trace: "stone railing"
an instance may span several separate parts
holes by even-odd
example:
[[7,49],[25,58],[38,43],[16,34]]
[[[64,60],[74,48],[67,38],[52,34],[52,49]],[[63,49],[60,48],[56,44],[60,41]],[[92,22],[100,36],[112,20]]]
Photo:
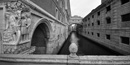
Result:
[[1,54],[0,57],[0,64],[5,65],[10,65],[8,64],[16,65],[14,64],[21,65],[49,65],[47,64],[52,65],[72,65],[70,64],[75,65],[75,64],[78,65],[130,65],[130,56],[78,56],[76,55],[78,48],[78,42],[77,44],[78,39],[76,39],[76,37],[74,33],[72,33],[71,38],[71,45],[69,47],[70,55],[37,55],[25,54],[27,55],[23,54],[22,55],[18,54]]
[[130,65],[130,56],[78,56],[75,58],[73,58],[67,55],[17,55],[3,54],[4,55],[0,55],[0,64],[5,65],[10,65],[8,64],[16,65],[14,64],[23,65],[42,65],[40,64],[45,65],[49,65],[47,64],[52,65],[66,65],[70,64],[83,65]]

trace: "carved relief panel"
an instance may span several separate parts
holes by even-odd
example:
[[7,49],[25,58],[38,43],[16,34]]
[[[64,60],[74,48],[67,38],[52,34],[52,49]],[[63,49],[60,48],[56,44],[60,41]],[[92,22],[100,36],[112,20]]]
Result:
[[[5,4],[6,8],[5,15],[6,29],[4,30],[3,37],[3,44],[18,44],[22,38],[24,37],[25,40],[25,38],[28,39],[29,37],[29,32],[30,28],[29,30],[31,23],[31,19],[30,8],[25,5],[19,1],[13,1],[9,2],[6,2]],[[21,37],[22,35],[23,37]]]
[[29,47],[30,49],[29,43],[27,43],[29,39],[30,28],[31,22],[31,17],[30,8],[21,2],[19,1],[8,1],[10,2],[6,2],[4,3],[5,7],[4,20],[6,24],[5,23],[5,28],[2,34],[3,51],[5,54],[17,54],[22,52],[28,49]]

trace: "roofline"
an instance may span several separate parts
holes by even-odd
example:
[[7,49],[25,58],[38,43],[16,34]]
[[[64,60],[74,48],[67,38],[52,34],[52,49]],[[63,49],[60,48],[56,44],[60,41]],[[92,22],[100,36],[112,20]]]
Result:
[[114,0],[107,0],[104,2],[96,8],[92,10],[89,14],[84,17],[83,19],[87,17],[88,17],[94,13],[98,11],[104,7],[106,7],[108,3],[110,3]]

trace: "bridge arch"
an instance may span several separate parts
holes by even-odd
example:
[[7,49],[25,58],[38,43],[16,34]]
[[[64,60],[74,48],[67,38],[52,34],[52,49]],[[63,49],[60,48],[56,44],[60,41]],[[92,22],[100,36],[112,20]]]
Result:
[[31,34],[31,46],[35,46],[36,47],[35,50],[33,54],[46,54],[47,48],[47,44],[48,42],[50,37],[50,33],[52,29],[51,26],[50,22],[46,19],[41,19],[36,23],[34,24],[32,33]]

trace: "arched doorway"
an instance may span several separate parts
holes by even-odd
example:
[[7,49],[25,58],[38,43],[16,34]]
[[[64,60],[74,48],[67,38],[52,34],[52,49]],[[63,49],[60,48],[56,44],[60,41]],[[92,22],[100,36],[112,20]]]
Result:
[[34,53],[32,54],[46,54],[47,45],[48,41],[48,35],[50,34],[48,26],[47,27],[46,23],[42,23],[38,25],[34,31],[31,42],[31,46],[35,46],[36,47]]

